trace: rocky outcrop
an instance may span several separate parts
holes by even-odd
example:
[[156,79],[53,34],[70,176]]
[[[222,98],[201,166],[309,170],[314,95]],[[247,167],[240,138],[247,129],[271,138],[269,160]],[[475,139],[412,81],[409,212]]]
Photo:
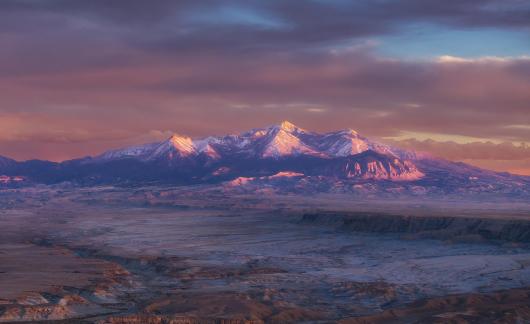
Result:
[[350,179],[352,178],[369,179],[401,181],[405,180],[409,181],[421,179],[424,175],[411,161],[406,160],[402,160],[394,156],[387,154],[383,154],[370,150],[368,150],[359,154],[349,157],[344,160],[339,160],[335,163],[330,165],[335,166],[335,170],[328,175],[333,177]]
[[279,323],[314,322],[324,318],[324,314],[318,311],[272,303],[268,301],[259,300],[254,296],[240,293],[228,292],[204,293],[200,294],[190,292],[183,294],[174,294],[163,297],[149,304],[141,313],[121,316],[111,316],[96,323],[99,324],[129,324],[133,323],[174,324],[246,324]]
[[374,315],[362,316],[341,320],[339,324],[350,324],[405,323],[530,323],[530,307],[529,302],[530,288],[506,290],[488,294],[464,294],[447,296],[417,301],[404,307],[389,309]]

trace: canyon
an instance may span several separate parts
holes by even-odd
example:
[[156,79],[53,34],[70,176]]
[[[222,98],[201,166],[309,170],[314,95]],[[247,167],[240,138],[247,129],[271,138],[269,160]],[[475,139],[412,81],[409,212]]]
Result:
[[[521,321],[529,319],[528,304],[530,281],[530,205],[526,202],[501,203],[441,200],[357,199],[341,194],[325,194],[308,197],[294,194],[270,195],[243,194],[231,196],[208,186],[188,187],[156,186],[127,188],[111,186],[76,188],[62,185],[5,189],[0,192],[0,259],[0,322],[42,322],[61,320],[79,323],[274,323],[296,322],[317,323],[395,323],[461,321]],[[495,304],[494,312],[487,311]]]

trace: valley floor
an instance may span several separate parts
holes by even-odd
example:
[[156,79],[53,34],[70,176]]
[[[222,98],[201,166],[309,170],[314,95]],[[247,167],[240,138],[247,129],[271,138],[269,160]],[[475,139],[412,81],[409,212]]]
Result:
[[[404,227],[387,225],[400,215],[384,216],[384,211],[434,219],[444,227],[443,217],[480,218],[489,231],[504,233],[505,221],[524,229],[530,221],[525,203],[498,205],[478,202],[464,206],[455,202],[444,202],[430,205],[426,202],[394,202],[346,201],[341,197],[224,197],[221,193],[196,189],[191,190],[160,188],[109,188],[68,189],[38,188],[0,192],[0,322],[28,322],[71,319],[76,322],[99,323],[213,323],[222,319],[234,322],[310,322],[379,323],[445,322],[451,319],[463,322],[530,322],[530,246],[523,231],[505,236],[506,240],[493,240],[466,225],[470,232],[438,230],[429,223],[422,229],[415,221]],[[361,231],[351,223],[369,223]],[[361,218],[369,210],[373,218]]]

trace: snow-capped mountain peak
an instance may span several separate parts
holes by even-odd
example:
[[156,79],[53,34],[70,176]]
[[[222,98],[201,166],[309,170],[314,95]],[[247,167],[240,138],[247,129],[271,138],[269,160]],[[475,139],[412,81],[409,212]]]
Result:
[[149,158],[150,159],[156,159],[162,157],[166,157],[171,159],[177,157],[192,157],[201,154],[203,154],[211,158],[219,158],[219,154],[213,146],[212,144],[220,142],[218,138],[210,137],[194,140],[191,137],[175,134],[167,140],[161,143],[157,149],[153,151]]
[[289,133],[303,133],[307,132],[307,131],[299,127],[288,121],[284,120],[285,121],[282,121],[278,124],[272,126],[268,129],[278,130],[282,130]]
[[183,158],[190,159],[200,155],[216,160],[235,154],[242,157],[283,158],[304,155],[325,158],[340,158],[358,154],[370,150],[383,154],[401,157],[400,151],[378,143],[361,136],[354,129],[347,129],[335,132],[321,134],[305,130],[288,121],[283,121],[277,124],[264,128],[255,129],[236,135],[230,135],[218,137],[208,137],[200,139],[193,139],[187,136],[175,134],[165,141],[126,148],[107,152],[97,157],[96,160],[105,161],[127,158],[136,158],[143,161],[162,160],[171,160]]
[[374,142],[358,134],[358,132],[352,129],[347,129],[339,131],[324,134],[322,139],[318,143],[319,149],[331,157],[344,157],[361,153],[370,150],[383,154],[387,154],[394,155],[392,149],[386,145]]
[[280,157],[292,155],[320,155],[319,153],[307,145],[299,138],[291,132],[298,132],[298,128],[293,128],[288,125],[287,130],[282,127],[273,130],[270,135],[261,156],[264,157]]
[[188,137],[175,134],[166,140],[162,142],[152,151],[148,155],[145,159],[150,160],[161,158],[167,158],[171,159],[175,157],[186,157],[194,154],[195,150],[192,139]]
[[348,128],[349,129],[345,129],[339,132],[340,133],[345,135],[350,136],[356,137],[359,136],[358,132],[355,130]]
[[195,150],[196,153],[201,154],[201,153],[206,155],[211,158],[215,158],[216,159],[220,157],[219,153],[217,151],[212,145],[213,144],[222,142],[220,139],[212,137],[208,137],[206,138],[193,141],[193,146]]
[[190,155],[194,153],[195,153],[195,147],[193,141],[190,137],[185,136],[181,136],[177,134],[173,134],[169,140],[168,140],[174,149],[184,155]]

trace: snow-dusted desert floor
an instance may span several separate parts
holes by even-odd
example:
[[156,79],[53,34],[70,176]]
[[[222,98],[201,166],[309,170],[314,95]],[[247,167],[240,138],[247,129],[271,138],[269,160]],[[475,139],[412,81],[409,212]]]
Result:
[[126,191],[100,192],[92,190],[84,192],[71,191],[27,193],[13,203],[12,196],[4,192],[0,214],[0,321],[24,321],[75,318],[89,322],[110,322],[164,316],[185,319],[213,320],[218,318],[264,321],[331,321],[377,314],[385,310],[406,307],[412,302],[458,294],[491,293],[509,289],[530,287],[530,247],[526,243],[477,240],[422,239],[397,233],[360,233],[320,223],[302,222],[297,207],[251,204],[214,208],[215,204],[200,206],[181,197],[177,204],[169,205],[114,198],[135,195]]

